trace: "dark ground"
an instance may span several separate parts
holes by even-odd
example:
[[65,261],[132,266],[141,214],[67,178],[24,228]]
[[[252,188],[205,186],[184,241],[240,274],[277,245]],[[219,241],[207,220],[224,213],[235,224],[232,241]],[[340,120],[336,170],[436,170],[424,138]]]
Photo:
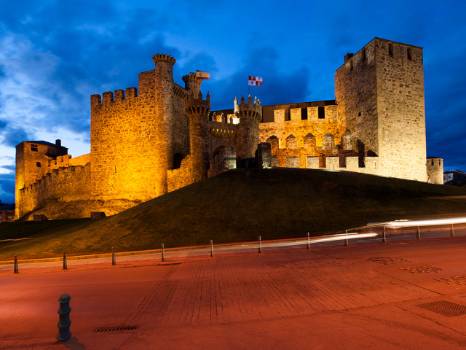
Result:
[[109,252],[113,246],[117,250],[137,250],[159,248],[162,241],[168,247],[208,243],[211,238],[217,243],[224,242],[255,240],[260,233],[264,239],[284,238],[303,235],[307,232],[316,233],[337,231],[371,222],[430,215],[460,214],[466,212],[466,189],[352,173],[297,169],[274,169],[270,170],[234,170],[144,203],[119,214],[99,221],[79,220],[32,223],[23,222],[0,225],[0,239],[28,237],[28,239],[15,242],[0,242],[0,259],[8,259],[15,255],[26,257],[40,257],[59,256],[65,251],[69,254],[81,254],[99,252]]

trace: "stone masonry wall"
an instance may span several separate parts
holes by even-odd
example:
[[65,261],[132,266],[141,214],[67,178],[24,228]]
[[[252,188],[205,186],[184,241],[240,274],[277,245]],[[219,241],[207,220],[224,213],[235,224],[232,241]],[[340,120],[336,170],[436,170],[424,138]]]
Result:
[[[290,121],[285,121],[283,116],[284,112],[280,109],[276,110],[274,122],[264,122],[259,124],[259,138],[260,142],[278,142],[278,145],[272,144],[272,156],[276,159],[274,166],[286,167],[293,165],[288,161],[296,158],[297,165],[302,168],[306,168],[307,157],[312,156],[317,156],[324,154],[328,156],[338,154],[337,146],[341,144],[341,140],[346,128],[344,119],[339,117],[337,113],[337,106],[333,105],[325,106],[325,118],[321,119],[318,118],[318,107],[306,107],[307,111],[308,119],[302,120],[301,115],[302,111],[301,108],[291,109]],[[326,149],[324,143],[326,137],[332,137],[334,146],[330,149]]]
[[92,194],[95,198],[110,199],[148,200],[167,192],[167,170],[173,168],[173,156],[175,152],[186,153],[187,125],[185,114],[185,99],[184,90],[174,84],[172,74],[173,58],[164,55],[154,56],[156,67],[153,71],[141,73],[139,79],[139,95],[134,87],[125,91],[119,90],[114,93],[108,92],[103,94],[102,102],[99,94],[91,97],[91,172]]
[[335,94],[336,98],[338,115],[346,120],[346,126],[353,136],[356,144],[358,140],[364,145],[364,151],[372,151],[378,154],[379,150],[377,104],[377,95],[375,55],[375,50],[374,43],[372,42],[351,57],[347,57],[345,62],[342,66],[338,68],[335,74]]
[[21,205],[21,213],[27,213],[37,209],[43,207],[46,202],[52,199],[61,202],[70,202],[89,199],[90,187],[90,164],[83,166],[73,166],[65,168],[52,170],[36,182],[27,186],[21,190],[21,198],[23,199]]
[[426,163],[426,142],[424,96],[424,77],[422,48],[396,43],[380,39],[374,41],[376,49],[377,83],[377,107],[379,118],[379,155],[381,159],[381,175],[398,177],[422,181],[427,181]]

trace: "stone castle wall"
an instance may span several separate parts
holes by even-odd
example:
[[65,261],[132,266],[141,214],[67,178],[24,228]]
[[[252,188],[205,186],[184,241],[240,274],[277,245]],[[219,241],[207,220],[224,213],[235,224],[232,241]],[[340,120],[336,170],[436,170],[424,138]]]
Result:
[[200,91],[201,81],[208,78],[207,73],[197,71],[184,76],[185,88],[173,82],[173,67],[175,59],[167,55],[154,55],[155,69],[139,74],[138,87],[91,96],[91,154],[72,158],[58,140],[56,144],[40,141],[23,142],[17,146],[16,167],[16,217],[29,213],[40,213],[51,218],[89,216],[92,211],[103,211],[109,216],[142,202],[236,167],[242,161],[253,157],[259,142],[270,143],[272,165],[281,167],[323,169],[333,171],[350,171],[440,183],[443,161],[426,159],[422,49],[412,46],[376,38],[355,54],[346,55],[342,66],[337,69],[335,76],[335,101],[320,101],[268,106],[261,107],[259,101],[235,102],[232,110],[210,112],[210,95],[204,100]]
[[[344,118],[338,117],[336,105],[326,105],[320,107],[324,109],[323,115],[319,119],[318,112],[319,106],[292,108],[290,110],[290,120],[285,120],[285,109],[278,107],[274,112],[274,121],[264,122],[259,125],[259,138],[260,142],[267,142],[271,144],[272,148],[272,165],[282,167],[294,167],[307,168],[307,157],[319,157],[320,155],[331,156],[339,155],[338,146],[342,145],[342,139],[346,129]],[[303,119],[303,114],[307,115],[307,119]]]
[[71,166],[59,169],[55,169],[45,175],[37,181],[21,189],[21,196],[22,200],[20,209],[22,213],[27,213],[43,207],[47,201],[52,200],[63,202],[68,202],[88,200],[90,191],[90,163],[83,166]]
[[156,58],[156,68],[152,71],[141,73],[139,79],[139,89],[132,88],[122,91],[104,93],[102,99],[97,94],[91,97],[91,162],[92,196],[104,199],[117,199],[121,198],[147,200],[163,194],[167,192],[167,170],[173,168],[174,154],[186,155],[188,128],[185,113],[186,91],[173,83],[172,68],[173,62],[168,58]]
[[377,74],[377,107],[379,118],[379,154],[381,161],[382,175],[393,176],[421,181],[427,181],[426,166],[426,140],[424,94],[423,56],[422,49],[417,47],[380,40],[375,40],[376,51]]
[[348,129],[358,141],[358,148],[373,152],[379,157],[380,175],[423,181],[427,180],[424,99],[424,88],[422,54],[421,48],[376,38],[354,55],[345,55],[345,63],[337,71],[335,77],[335,90],[338,107],[338,113],[346,117]]

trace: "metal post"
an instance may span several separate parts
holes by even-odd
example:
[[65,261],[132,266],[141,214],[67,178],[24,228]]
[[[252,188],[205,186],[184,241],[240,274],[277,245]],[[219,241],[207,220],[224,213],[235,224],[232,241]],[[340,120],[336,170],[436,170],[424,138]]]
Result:
[[262,239],[261,240],[261,235],[259,235],[258,238],[258,253],[260,254],[262,251],[261,247],[261,243]]
[[450,236],[453,237],[455,236],[454,224],[451,224],[450,232]]
[[421,233],[420,228],[421,227],[417,226],[417,240],[420,240],[421,238]]
[[387,243],[386,230],[386,226],[383,226],[383,243]]
[[17,274],[19,273],[19,269],[18,260],[17,256],[14,256],[14,273]]
[[116,256],[115,254],[114,247],[112,247],[112,254],[111,259],[113,267],[115,264],[116,266]]
[[[348,247],[349,245],[349,241],[347,237],[347,235],[345,241],[345,246]],[[348,230],[345,230],[346,235],[348,232]]]
[[63,270],[67,270],[68,269],[67,262],[67,257],[65,252],[63,255]]
[[161,261],[164,262],[165,262],[165,253],[164,248],[165,250],[164,245],[164,243],[162,243],[161,246]]
[[309,251],[311,243],[310,240],[310,234],[311,233],[307,232],[307,248]]
[[66,294],[62,294],[58,300],[59,304],[58,315],[59,315],[59,319],[57,324],[58,330],[57,340],[61,342],[67,342],[71,337],[70,327],[71,325],[70,315],[71,309],[69,304],[71,297]]
[[213,240],[210,240],[210,257],[213,257],[213,251],[214,247],[213,244]]

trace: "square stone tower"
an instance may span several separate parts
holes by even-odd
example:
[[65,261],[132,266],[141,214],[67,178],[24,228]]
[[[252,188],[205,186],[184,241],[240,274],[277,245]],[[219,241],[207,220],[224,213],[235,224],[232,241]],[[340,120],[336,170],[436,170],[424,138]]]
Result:
[[397,177],[422,181],[427,181],[424,88],[423,54],[422,48],[379,38],[375,38],[355,54],[347,54],[343,65],[337,69],[335,77],[335,92],[339,115],[344,115],[346,119],[346,126],[355,139],[357,151],[378,156],[377,175]]

